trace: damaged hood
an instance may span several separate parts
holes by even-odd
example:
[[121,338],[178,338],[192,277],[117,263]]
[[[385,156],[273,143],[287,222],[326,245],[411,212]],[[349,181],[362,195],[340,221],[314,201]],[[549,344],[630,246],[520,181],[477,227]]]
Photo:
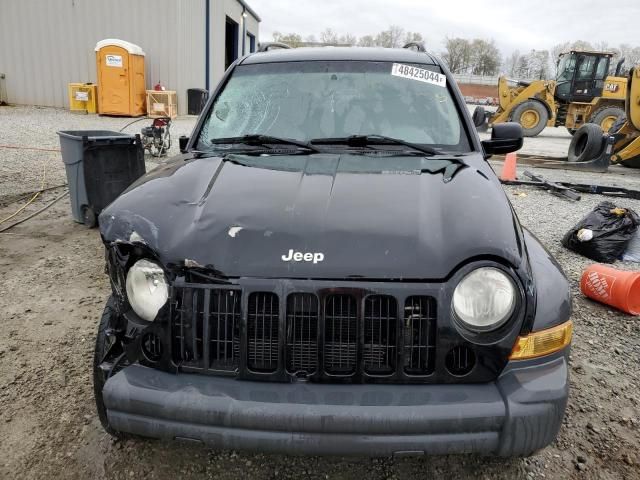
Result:
[[231,156],[226,160],[216,157],[197,158],[179,157],[157,168],[139,180],[107,208],[100,216],[100,229],[105,242],[144,242],[164,265],[189,263],[210,267],[229,277],[338,278],[401,279],[443,279],[471,257],[499,256],[516,267],[522,259],[517,222],[499,182],[479,155],[466,156],[456,162],[461,168],[445,168],[455,162],[433,158],[319,154],[291,156]]

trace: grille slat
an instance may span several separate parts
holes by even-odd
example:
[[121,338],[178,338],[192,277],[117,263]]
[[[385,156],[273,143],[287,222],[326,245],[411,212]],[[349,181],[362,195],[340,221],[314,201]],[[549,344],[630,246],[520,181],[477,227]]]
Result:
[[211,305],[211,291],[207,289],[204,291],[203,306],[203,327],[202,332],[204,341],[203,346],[202,358],[205,363],[210,357],[210,310],[209,306]]
[[208,325],[211,331],[209,338],[210,353],[209,357],[210,368],[224,370],[237,369],[239,361],[240,331],[240,310],[241,292],[233,290],[213,290],[210,305]]
[[404,337],[403,356],[405,373],[413,375],[428,375],[434,372],[435,364],[435,343],[436,317],[435,300],[430,297],[413,296],[408,298],[405,303],[404,320]]
[[397,307],[397,303],[394,297],[379,295],[366,297],[363,321],[364,325],[364,342],[363,357],[365,372],[375,374],[387,374],[395,372],[396,357]]
[[182,289],[176,297],[174,310],[178,316],[178,321],[173,323],[174,339],[178,343],[173,350],[174,352],[178,351],[180,354],[177,360],[182,364],[189,363],[197,366],[198,360],[202,358],[203,339],[202,334],[202,321],[199,319],[202,313],[203,295],[202,291],[195,289]]
[[191,335],[193,358],[194,361],[197,362],[199,358],[199,350],[200,344],[197,336],[199,324],[198,319],[199,314],[203,314],[203,311],[199,311],[199,303],[198,301],[200,296],[203,292],[197,290],[193,292],[191,310],[190,309],[191,317]]
[[238,368],[240,333],[239,335],[240,317],[240,290],[217,290],[193,288],[177,289],[172,305],[172,345],[173,359],[176,364],[193,368],[232,371]]
[[317,368],[317,351],[319,310],[319,301],[315,295],[306,293],[293,293],[288,296],[287,303],[286,331],[287,335],[286,345],[287,369],[290,373],[299,373],[314,374]]
[[468,345],[459,345],[450,350],[445,357],[445,364],[448,371],[452,374],[458,376],[463,376],[469,373],[474,367],[476,361],[474,352]]
[[250,369],[261,372],[275,372],[278,366],[279,300],[277,294],[266,292],[256,292],[249,295],[247,322],[248,320],[248,343],[247,361]]
[[330,374],[341,375],[350,375],[355,373],[357,362],[357,305],[354,297],[340,294],[327,297],[325,305],[325,330],[324,363],[325,370]]
[[141,341],[141,347],[144,354],[147,359],[152,362],[157,362],[161,358],[163,351],[162,342],[158,335],[154,333],[150,332],[144,335]]

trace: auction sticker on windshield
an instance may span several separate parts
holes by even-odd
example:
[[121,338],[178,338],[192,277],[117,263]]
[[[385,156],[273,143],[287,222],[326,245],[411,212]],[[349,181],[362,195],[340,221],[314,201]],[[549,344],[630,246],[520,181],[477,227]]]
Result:
[[410,79],[432,84],[437,85],[442,87],[446,87],[446,77],[442,74],[413,66],[402,64],[394,63],[392,67],[392,75]]

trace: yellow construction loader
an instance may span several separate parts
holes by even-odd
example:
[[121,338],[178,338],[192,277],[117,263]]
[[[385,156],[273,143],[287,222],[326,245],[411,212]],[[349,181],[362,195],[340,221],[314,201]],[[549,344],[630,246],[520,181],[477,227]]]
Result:
[[[547,126],[565,126],[573,135],[584,123],[595,123],[607,132],[619,118],[624,115],[624,106],[627,90],[627,79],[619,76],[625,59],[618,61],[614,75],[608,75],[611,59],[615,53],[594,51],[572,50],[559,56],[558,63],[557,76],[555,80],[539,80],[531,82],[513,81],[500,76],[498,86],[499,108],[488,120],[489,125],[511,121],[521,124],[525,136],[536,136]],[[477,115],[473,117],[477,125],[480,120]]]
[[575,133],[570,144],[567,158],[568,162],[573,162],[574,166],[587,169],[600,168],[605,171],[609,164],[619,164],[632,168],[640,168],[640,66],[635,66],[629,73],[626,85],[628,86],[625,98],[625,116],[619,118],[607,132],[599,125],[588,123],[581,126]]
[[628,79],[628,91],[626,97],[626,118],[620,120],[617,124],[613,126],[609,132],[614,138],[613,152],[611,159],[611,163],[619,163],[625,166],[635,168],[640,168],[640,65],[631,69]]

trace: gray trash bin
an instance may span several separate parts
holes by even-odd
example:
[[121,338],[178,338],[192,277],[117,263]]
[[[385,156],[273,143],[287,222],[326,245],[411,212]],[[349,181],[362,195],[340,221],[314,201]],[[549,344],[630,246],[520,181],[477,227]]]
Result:
[[59,136],[63,161],[65,165],[67,179],[69,187],[72,215],[75,221],[90,227],[96,226],[99,213],[137,179],[145,173],[144,154],[140,136],[104,130],[75,130],[57,132]]

